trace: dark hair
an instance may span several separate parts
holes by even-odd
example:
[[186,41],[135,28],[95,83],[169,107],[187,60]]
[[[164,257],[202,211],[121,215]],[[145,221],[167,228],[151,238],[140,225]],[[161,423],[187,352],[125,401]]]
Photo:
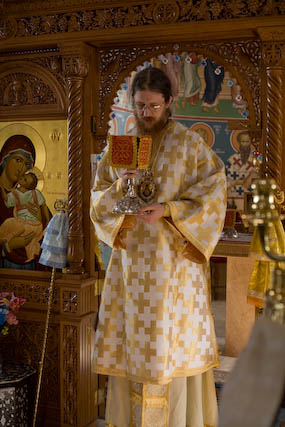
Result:
[[162,94],[164,98],[166,103],[167,103],[172,95],[171,83],[168,77],[161,69],[153,67],[149,67],[142,70],[137,73],[134,78],[132,85],[132,98],[138,90],[139,91],[148,90],[160,93]]
[[38,178],[37,177],[33,172],[30,172],[25,175],[31,176],[33,180],[29,188],[31,190],[36,188],[38,182]]
[[242,135],[246,135],[250,137],[249,132],[247,131],[243,131],[239,133],[238,133],[237,137],[237,141],[240,142],[241,142],[241,139]]

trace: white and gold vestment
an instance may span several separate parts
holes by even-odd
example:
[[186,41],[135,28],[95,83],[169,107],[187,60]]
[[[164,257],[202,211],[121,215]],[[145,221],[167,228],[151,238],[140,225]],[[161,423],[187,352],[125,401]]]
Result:
[[141,383],[166,384],[176,377],[186,377],[202,373],[219,364],[213,322],[209,307],[208,261],[217,243],[223,227],[226,204],[226,188],[223,162],[205,143],[198,134],[178,123],[171,120],[162,132],[160,139],[154,146],[157,151],[153,156],[151,165],[157,189],[154,203],[167,203],[170,215],[159,219],[155,224],[149,225],[132,217],[112,213],[113,206],[123,195],[120,171],[108,165],[108,155],[104,156],[98,166],[94,187],[91,194],[91,216],[98,238],[114,248],[106,275],[99,314],[93,365],[95,373],[125,377]]

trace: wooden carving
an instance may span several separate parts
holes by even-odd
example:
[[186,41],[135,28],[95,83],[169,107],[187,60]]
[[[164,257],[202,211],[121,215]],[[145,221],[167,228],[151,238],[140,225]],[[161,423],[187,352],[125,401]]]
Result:
[[263,155],[264,160],[263,165],[264,173],[266,177],[273,178],[281,188],[282,182],[282,169],[280,166],[282,163],[282,150],[284,135],[283,122],[284,124],[284,105],[283,98],[284,90],[280,89],[284,86],[284,70],[285,62],[284,58],[285,54],[285,42],[263,42],[263,55],[266,71],[266,98],[264,120],[265,118],[264,137],[266,144],[264,144]]
[[82,192],[83,188],[82,183],[82,171],[83,165],[82,161],[83,143],[82,137],[83,115],[83,81],[88,71],[88,64],[86,58],[82,57],[63,56],[63,69],[65,74],[68,87],[68,97],[69,101],[68,116],[68,142],[69,148],[68,152],[69,160],[69,168],[68,172],[69,180],[69,195],[68,206],[69,222],[68,245],[68,253],[67,257],[69,266],[69,272],[74,273],[83,273],[83,262],[84,258],[83,239],[83,222],[82,209],[83,205]]
[[[16,295],[19,295],[27,300],[25,308],[29,307],[29,308],[33,309],[36,307],[45,309],[47,305],[48,294],[49,294],[48,288],[48,284],[45,282],[32,280],[28,281],[27,280],[5,279],[1,278],[1,289],[5,289],[6,292],[12,292]],[[53,307],[54,311],[59,312],[59,293],[57,288],[55,288],[53,294]]]
[[[188,0],[182,2],[177,0],[157,1],[152,0],[146,1],[119,1],[112,7],[102,7],[102,2],[92,2],[88,0],[74,0],[70,2],[63,0],[59,1],[43,2],[38,0],[31,3],[27,1],[22,2],[15,6],[14,2],[10,7],[5,5],[5,14],[10,15],[9,19],[2,18],[0,25],[0,39],[9,39],[15,37],[39,36],[40,35],[108,29],[124,28],[136,26],[148,26],[158,24],[175,24],[190,21],[215,21],[251,17],[259,17],[285,14],[283,2],[273,2],[269,0],[260,1],[252,0],[246,2],[229,1],[225,2],[201,0],[195,2]],[[67,13],[56,11],[69,8],[73,11]],[[22,10],[26,11],[26,16],[22,16]]]
[[[37,425],[50,425],[55,426],[68,425],[76,427],[89,425],[94,419],[94,387],[93,382],[95,374],[91,372],[91,360],[93,352],[93,346],[91,338],[95,320],[95,309],[94,280],[82,281],[78,280],[75,287],[74,282],[66,280],[66,276],[58,273],[53,292],[53,300],[49,324],[40,397],[40,404]],[[19,273],[17,279],[2,277],[0,291],[12,292],[26,299],[26,303],[18,314],[19,324],[10,328],[9,334],[0,340],[0,351],[5,360],[11,360],[29,364],[38,371],[43,343],[45,324],[47,312],[47,301],[50,275],[42,272],[41,279],[31,279],[27,273]],[[85,396],[84,401],[79,400],[80,393]],[[35,389],[38,376],[33,383]]]
[[[281,67],[285,65],[284,53],[285,47],[285,42],[278,42],[274,41],[276,42],[264,42],[263,45],[263,60],[266,67],[272,67],[277,66]],[[284,40],[285,38],[285,32],[284,34]]]
[[[16,362],[28,364],[34,367],[37,372],[35,380],[37,380],[40,359],[44,335],[45,318],[43,316],[42,321],[37,320],[23,319],[23,313],[20,317],[20,321],[18,326],[10,331],[10,332],[0,344],[0,350],[6,360],[12,360]],[[51,322],[49,329],[47,347],[41,387],[41,400],[40,405],[44,403],[53,414],[49,414],[50,419],[60,420],[60,408],[59,404],[60,400],[60,381],[58,361],[59,357],[59,324]],[[44,408],[40,408],[40,418]]]
[[[65,89],[63,85],[59,83],[61,79],[59,78],[60,72],[52,71],[52,65],[55,61],[54,58],[46,58],[28,59],[22,60],[10,57],[4,61],[0,61],[0,118],[7,120],[14,117],[30,120],[32,118],[46,118],[53,115],[57,118],[59,114],[66,115],[67,109],[67,102]],[[49,68],[46,63],[50,64]]]
[[62,312],[67,313],[77,313],[78,309],[79,300],[78,293],[75,291],[74,291],[67,290],[62,292]]
[[243,41],[231,41],[211,43],[201,42],[167,44],[151,46],[120,48],[108,48],[100,49],[100,74],[98,132],[100,136],[107,134],[107,123],[109,119],[108,114],[114,101],[117,91],[127,76],[145,61],[162,53],[172,52],[178,54],[185,51],[201,53],[205,56],[208,56],[222,64],[234,75],[238,78],[239,83],[242,87],[244,95],[248,102],[250,126],[255,129],[261,126],[260,98],[261,86],[261,78],[260,74],[261,66],[261,43],[256,40],[247,40]]
[[77,397],[78,381],[78,354],[77,349],[78,341],[78,327],[71,325],[64,325],[63,328],[62,339],[63,337],[63,346],[65,350],[65,354],[63,356],[63,372],[62,370],[64,376],[63,381],[63,391],[62,391],[64,406],[63,404],[64,412],[62,418],[64,425],[74,426],[78,426],[78,414],[77,412],[78,408],[77,403],[78,395]]
[[[38,64],[43,67],[51,73],[61,85],[67,95],[67,86],[66,81],[63,74],[62,63],[62,57],[59,55],[53,55],[51,56],[37,57],[32,59],[32,62]],[[49,52],[49,48],[47,51]]]
[[40,79],[34,76],[28,75],[24,73],[14,73],[7,76],[1,80],[0,87],[0,94],[3,94],[3,96],[0,95],[0,106],[11,106],[39,104],[56,104],[56,98],[54,94],[48,86]]

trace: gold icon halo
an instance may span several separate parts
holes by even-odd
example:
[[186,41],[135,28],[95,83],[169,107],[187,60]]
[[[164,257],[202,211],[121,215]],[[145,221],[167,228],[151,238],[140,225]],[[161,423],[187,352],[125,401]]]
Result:
[[0,129],[0,151],[6,140],[10,137],[14,135],[22,135],[26,136],[30,138],[35,148],[36,154],[35,164],[34,167],[38,170],[43,171],[46,163],[46,152],[45,145],[41,136],[33,127],[27,124],[23,123],[13,123],[9,124]]
[[196,132],[199,133],[206,143],[210,148],[213,146],[215,139],[215,135],[211,127],[207,124],[203,122],[200,122],[196,123],[191,126],[191,130]]

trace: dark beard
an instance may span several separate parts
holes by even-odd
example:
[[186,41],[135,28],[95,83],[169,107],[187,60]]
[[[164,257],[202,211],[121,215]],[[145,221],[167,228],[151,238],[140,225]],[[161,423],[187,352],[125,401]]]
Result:
[[141,119],[138,117],[136,113],[135,114],[136,124],[140,135],[153,135],[160,132],[165,126],[168,121],[168,119],[170,115],[168,111],[168,109],[165,114],[159,121],[154,123],[153,126],[149,127],[144,126],[146,121],[147,121],[151,123],[153,120],[153,118],[149,118]]
[[243,165],[246,164],[247,161],[250,155],[251,151],[251,147],[250,145],[248,146],[241,146],[240,149],[241,161]]

